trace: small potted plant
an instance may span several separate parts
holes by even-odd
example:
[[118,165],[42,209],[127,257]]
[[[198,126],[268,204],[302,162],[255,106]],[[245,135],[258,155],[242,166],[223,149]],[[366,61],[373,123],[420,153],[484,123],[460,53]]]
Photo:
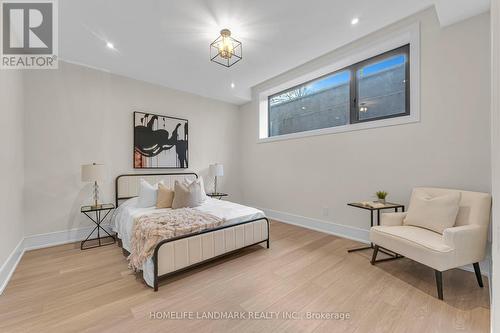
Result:
[[378,199],[378,202],[384,204],[386,203],[386,198],[388,194],[386,191],[378,191],[377,190],[376,195]]

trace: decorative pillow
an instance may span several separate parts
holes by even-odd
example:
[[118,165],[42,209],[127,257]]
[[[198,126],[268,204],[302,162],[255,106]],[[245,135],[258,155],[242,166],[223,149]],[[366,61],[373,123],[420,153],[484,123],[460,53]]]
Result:
[[461,193],[458,192],[436,197],[432,197],[424,193],[420,193],[412,195],[407,215],[402,224],[425,228],[441,234],[448,228],[453,227],[459,210],[459,203],[461,199]]
[[201,190],[200,193],[200,201],[203,202],[206,200],[207,196],[205,191],[203,178],[200,176],[199,178],[192,180],[185,178],[183,182],[186,186],[188,186],[194,182],[199,182]]
[[174,209],[188,207],[196,207],[202,204],[201,200],[200,202],[201,192],[200,182],[193,182],[188,186],[183,182],[175,181],[174,188],[174,197],[172,205],[173,210]]
[[[157,190],[158,186],[156,183],[154,186],[149,183],[143,179],[140,180],[139,194],[138,207],[146,208],[147,207],[153,207],[156,205],[157,201]],[[159,182],[162,183],[163,185],[163,182]]]
[[170,189],[162,183],[158,184],[157,198],[156,207],[159,208],[171,208],[172,206],[174,195],[174,191]]

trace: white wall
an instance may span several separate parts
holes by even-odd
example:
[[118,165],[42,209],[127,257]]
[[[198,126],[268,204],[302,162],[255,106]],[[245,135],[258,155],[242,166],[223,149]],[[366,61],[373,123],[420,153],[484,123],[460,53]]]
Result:
[[0,183],[2,187],[0,191],[0,207],[1,211],[0,224],[0,292],[1,294],[2,283],[5,278],[4,274],[8,274],[12,266],[2,267],[4,264],[11,265],[14,263],[7,263],[8,258],[19,243],[23,237],[23,216],[22,207],[24,174],[23,165],[23,78],[21,71],[12,71],[0,70],[0,113],[1,117],[0,126],[0,142],[2,142],[2,155],[0,166]]
[[[243,137],[241,141],[241,169],[244,176],[243,199],[245,203],[281,212],[343,225],[368,229],[368,213],[345,206],[348,202],[372,199],[375,190],[387,190],[391,201],[407,203],[413,186],[428,185],[490,192],[490,161],[489,104],[490,92],[489,15],[484,14],[443,29],[439,25],[434,9],[429,9],[272,79],[254,88],[252,102],[242,107],[241,125]],[[345,53],[368,44],[372,40],[408,26],[417,21],[421,21],[421,121],[418,123],[257,144],[258,109],[257,96],[259,92],[334,62]]]
[[492,191],[493,199],[492,220],[493,224],[492,231],[492,256],[491,285],[491,332],[500,332],[500,205],[498,204],[500,196],[500,92],[500,0],[493,0],[491,4],[491,46],[492,52],[491,71],[492,75],[491,82],[492,83],[491,90],[492,94],[491,99],[491,134],[492,178]]
[[[80,164],[95,162],[104,163],[109,169],[109,181],[103,187],[102,201],[114,202],[114,179],[118,174],[133,172],[132,163],[133,132],[132,127],[132,111],[143,111],[189,119],[189,169],[206,176],[209,163],[219,162],[224,164],[226,174],[221,179],[221,189],[230,193],[232,200],[240,200],[238,178],[238,112],[236,106],[84,67],[61,62],[59,70],[31,71],[26,75],[25,154],[25,206],[26,236],[31,235],[90,226],[91,222],[79,212],[80,206],[90,202],[91,186],[80,182]],[[174,172],[183,170],[169,170]]]

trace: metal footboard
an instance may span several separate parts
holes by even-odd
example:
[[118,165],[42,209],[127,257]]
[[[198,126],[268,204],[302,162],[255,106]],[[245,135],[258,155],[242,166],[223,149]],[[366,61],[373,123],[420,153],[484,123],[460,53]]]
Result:
[[[222,257],[252,246],[266,242],[267,248],[270,248],[270,224],[269,219],[265,217],[254,219],[251,220],[212,229],[208,229],[198,232],[163,240],[156,245],[152,258],[154,265],[154,291],[158,291],[159,281],[160,280],[185,271]],[[159,251],[162,246],[166,246],[168,244],[176,241],[206,234],[214,233],[225,229],[232,228],[258,221],[266,221],[267,227],[267,238],[254,243],[245,245],[236,249],[223,253],[175,270],[162,275],[158,275]]]

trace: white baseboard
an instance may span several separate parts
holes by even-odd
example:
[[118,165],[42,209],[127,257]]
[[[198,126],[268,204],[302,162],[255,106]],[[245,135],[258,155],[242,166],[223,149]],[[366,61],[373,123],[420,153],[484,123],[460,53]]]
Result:
[[0,295],[2,294],[16,268],[24,253],[23,242],[24,239],[21,239],[18,244],[1,267],[0,268]]
[[[5,263],[0,268],[0,295],[2,294],[22,257],[26,251],[77,242],[86,238],[93,229],[93,227],[87,227],[83,228],[79,228],[42,234],[27,236],[21,240],[9,256]],[[103,225],[101,226],[111,234],[111,227],[108,225]],[[97,236],[95,232],[93,237]]]
[[289,224],[295,225],[309,229],[353,240],[364,243],[369,243],[369,231],[361,228],[338,224],[321,220],[292,214],[273,210],[264,208],[259,208],[264,211],[267,217]]
[[[79,241],[84,240],[93,229],[93,227],[85,227],[83,228],[78,228],[61,231],[54,232],[28,236],[24,238],[24,249],[25,251],[49,247],[65,244],[71,243]],[[111,233],[111,227],[108,225],[102,225],[102,227],[110,233]],[[96,231],[92,237],[97,236]]]
[[[369,243],[369,230],[359,228],[345,225],[338,224],[317,219],[297,215],[273,210],[264,208],[258,208],[265,212],[266,216],[281,222],[294,225],[313,230],[349,239],[368,244]],[[482,275],[489,277],[490,267],[488,257],[480,263],[481,271]],[[473,265],[467,265],[459,268],[467,271],[474,272]]]

